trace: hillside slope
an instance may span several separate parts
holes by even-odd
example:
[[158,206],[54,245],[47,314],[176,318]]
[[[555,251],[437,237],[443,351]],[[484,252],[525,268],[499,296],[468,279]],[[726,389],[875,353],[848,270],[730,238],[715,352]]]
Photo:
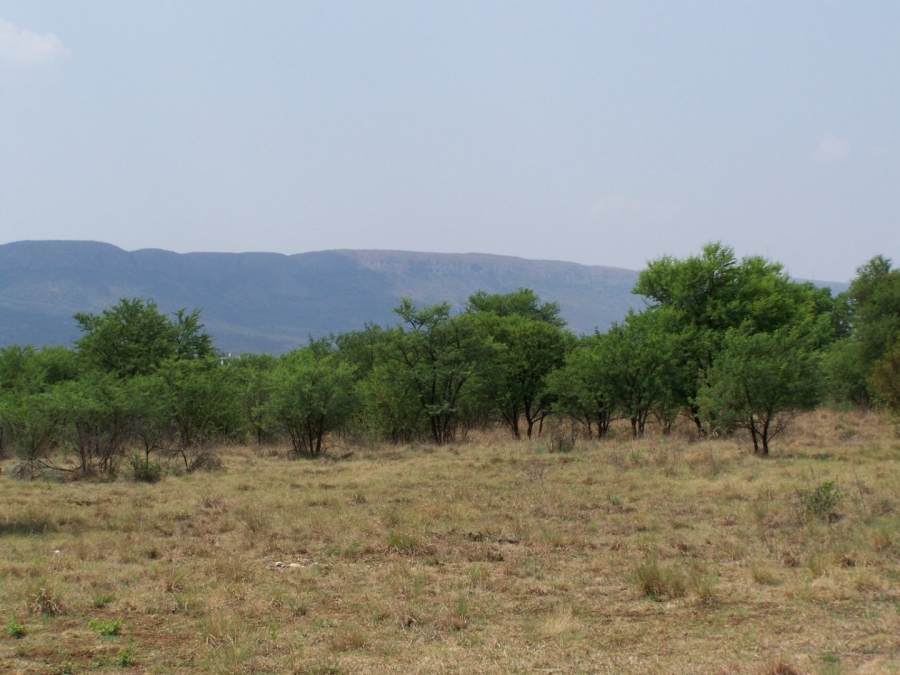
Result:
[[220,348],[229,352],[256,351],[283,352],[305,342],[307,337],[362,328],[365,323],[392,324],[397,320],[391,310],[404,295],[422,304],[448,300],[458,310],[474,291],[508,292],[522,286],[532,288],[545,300],[558,302],[571,328],[580,333],[607,327],[643,302],[630,293],[637,275],[636,271],[555,261],[537,261],[494,255],[342,250],[286,255],[270,253],[176,253],[153,249],[128,252],[108,244],[82,241],[27,241],[0,245],[0,344],[69,344],[80,335],[72,316],[77,311],[97,312],[125,297],[153,298],[167,313],[182,307],[203,309],[202,318]]

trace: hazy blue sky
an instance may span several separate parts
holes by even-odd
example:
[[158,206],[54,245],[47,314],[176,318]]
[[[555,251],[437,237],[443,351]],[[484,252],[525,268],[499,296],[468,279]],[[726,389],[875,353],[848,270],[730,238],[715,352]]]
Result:
[[353,2],[0,0],[0,244],[21,239],[95,239],[132,249],[152,247],[181,251],[273,251],[291,253],[342,247],[506,254],[639,269],[659,254],[688,255],[710,240],[724,240],[740,254],[759,253],[782,262],[797,277],[845,281],[873,254],[884,253],[900,264],[900,2],[753,1],[663,2]]

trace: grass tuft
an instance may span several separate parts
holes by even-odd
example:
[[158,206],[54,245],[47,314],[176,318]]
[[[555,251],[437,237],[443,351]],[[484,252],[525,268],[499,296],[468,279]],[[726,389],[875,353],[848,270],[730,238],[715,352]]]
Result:
[[675,566],[662,566],[656,558],[645,558],[633,568],[631,576],[634,584],[642,595],[656,601],[683,597],[686,591],[687,581],[684,572]]

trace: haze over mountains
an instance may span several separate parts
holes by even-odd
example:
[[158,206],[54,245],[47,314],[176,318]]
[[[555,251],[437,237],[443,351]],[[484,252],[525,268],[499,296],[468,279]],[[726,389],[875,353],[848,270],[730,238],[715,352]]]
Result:
[[[507,292],[523,287],[533,288],[543,300],[558,302],[571,329],[578,333],[588,333],[622,319],[629,309],[643,307],[642,298],[630,294],[638,272],[624,269],[480,254],[446,254],[393,251],[338,250],[286,255],[271,253],[176,253],[152,248],[128,252],[109,244],[83,241],[26,241],[0,245],[0,344],[70,344],[81,335],[72,316],[77,311],[99,312],[124,297],[154,299],[162,311],[202,308],[202,319],[220,349],[227,352],[284,352],[305,343],[308,338],[362,328],[366,322],[390,326],[398,321],[392,310],[403,296],[422,304],[447,300],[458,310],[474,291]],[[846,284],[831,284],[840,291]]]

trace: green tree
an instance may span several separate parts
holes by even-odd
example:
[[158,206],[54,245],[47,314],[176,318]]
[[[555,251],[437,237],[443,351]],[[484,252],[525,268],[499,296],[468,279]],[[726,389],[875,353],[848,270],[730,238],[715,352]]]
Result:
[[123,298],[118,304],[103,310],[101,314],[78,313],[74,316],[83,335],[77,342],[78,352],[90,366],[122,378],[152,373],[168,360],[204,358],[212,354],[212,338],[203,331],[203,325],[199,321],[199,310],[189,313],[184,310],[176,311],[174,321],[162,314],[153,300]]
[[59,424],[59,438],[62,449],[71,452],[76,459],[79,472],[84,476],[100,473],[114,476],[131,436],[133,417],[131,403],[121,382],[108,375],[95,375],[78,380],[60,383],[47,393],[50,401],[50,414]]
[[461,422],[485,403],[478,397],[483,395],[483,371],[492,361],[494,347],[479,328],[474,317],[466,314],[451,316],[449,304],[445,303],[418,308],[408,299],[403,299],[395,311],[403,322],[395,328],[388,330],[376,349],[375,366],[366,388],[369,395],[376,398],[369,404],[382,412],[381,416],[392,421],[402,420],[410,431],[420,424],[426,427],[432,440],[439,444],[453,440]]
[[554,303],[541,304],[539,299],[530,289],[520,289],[514,293],[489,295],[481,291],[470,297],[467,312],[476,318],[479,327],[496,345],[491,371],[486,382],[489,396],[497,413],[516,438],[521,438],[521,422],[524,417],[526,436],[531,439],[536,424],[541,430],[544,420],[551,411],[555,395],[547,386],[546,381],[549,375],[564,364],[566,354],[574,342],[573,336],[563,328],[565,322],[560,319],[558,306]]
[[818,349],[828,328],[824,321],[781,327],[771,333],[755,332],[750,324],[727,331],[724,340],[724,349],[709,371],[697,398],[702,417],[709,426],[723,430],[742,428],[750,431],[756,455],[768,455],[770,441],[785,429],[798,412],[810,409],[816,405],[820,396],[820,369]]
[[241,407],[239,379],[230,365],[223,365],[218,358],[210,356],[204,359],[182,360],[171,360],[162,364],[153,375],[146,377],[147,394],[156,398],[153,413],[162,433],[171,438],[173,449],[181,459],[186,470],[200,468],[210,457],[206,450],[216,444],[240,439],[245,431]]
[[876,363],[869,378],[869,384],[877,403],[885,408],[896,418],[900,419],[900,341],[890,344],[881,360]]
[[797,325],[820,316],[829,316],[835,307],[828,289],[818,289],[811,284],[792,282],[781,265],[757,256],[751,256],[738,260],[731,248],[719,243],[711,243],[703,247],[701,255],[678,259],[668,256],[653,261],[640,273],[634,292],[647,298],[652,310],[667,309],[675,320],[671,330],[681,334],[683,349],[674,367],[680,372],[681,385],[672,390],[678,396],[671,402],[690,408],[695,423],[701,428],[696,396],[708,372],[721,352],[726,331],[740,327],[753,332],[773,332],[786,326]]
[[634,439],[643,436],[648,418],[654,409],[659,407],[671,390],[667,375],[676,368],[675,357],[679,336],[667,330],[666,313],[660,312],[629,313],[623,324],[614,324],[609,331],[599,339],[595,347],[596,351],[597,367],[602,375],[616,408],[629,418]]
[[873,399],[872,378],[873,370],[886,354],[890,346],[900,334],[900,270],[893,268],[891,260],[879,254],[857,269],[857,274],[847,291],[839,297],[840,321],[849,337],[834,344],[828,353],[825,362],[829,393],[836,402],[850,401],[859,405],[868,405]]
[[557,302],[541,302],[539,296],[535,294],[533,290],[526,288],[520,288],[513,292],[504,294],[489,294],[483,290],[477,292],[469,297],[466,311],[472,313],[489,313],[501,317],[517,316],[542,322],[561,328],[565,328],[566,322],[560,315],[561,310]]
[[574,349],[569,353],[563,366],[549,374],[547,378],[547,386],[554,398],[554,409],[569,416],[584,425],[590,437],[594,435],[596,429],[597,438],[604,439],[617,414],[617,409],[613,389],[609,379],[611,374],[605,367],[606,363],[603,358],[605,335],[592,335],[581,338]]
[[327,436],[343,428],[357,410],[359,401],[355,388],[355,366],[341,359],[339,353],[328,351],[321,344],[295,350],[284,356],[278,366],[270,374],[270,396],[264,407],[271,425],[289,438],[294,453],[317,458],[324,449]]
[[232,369],[240,385],[240,402],[246,424],[258,444],[262,444],[273,439],[273,433],[267,428],[266,407],[271,395],[271,383],[273,370],[278,366],[279,360],[274,356],[267,354],[244,354],[230,361],[228,368]]
[[30,346],[23,347],[14,345],[0,350],[0,453],[8,447],[16,449],[20,456],[28,461],[33,461],[46,456],[49,451],[57,445],[59,426],[51,395],[53,388],[58,384],[76,379],[80,375],[76,355],[70,350],[63,347],[46,347],[40,350]]

